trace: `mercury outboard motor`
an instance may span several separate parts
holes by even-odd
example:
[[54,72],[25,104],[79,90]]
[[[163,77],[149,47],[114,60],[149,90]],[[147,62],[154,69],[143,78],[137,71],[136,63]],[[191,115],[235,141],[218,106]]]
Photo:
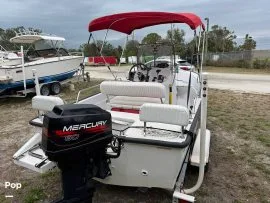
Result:
[[[61,171],[62,179],[63,199],[55,202],[61,203],[86,202],[92,202],[94,187],[91,178],[96,177],[104,179],[111,174],[109,166],[110,157],[107,153],[108,148],[113,141],[111,115],[110,113],[94,105],[88,104],[66,104],[68,105],[55,106],[52,112],[48,112],[44,117],[44,127],[42,133],[42,147],[48,157],[48,159],[57,163],[59,168]],[[120,153],[120,148],[114,147],[112,151],[116,152],[119,148],[118,157]]]

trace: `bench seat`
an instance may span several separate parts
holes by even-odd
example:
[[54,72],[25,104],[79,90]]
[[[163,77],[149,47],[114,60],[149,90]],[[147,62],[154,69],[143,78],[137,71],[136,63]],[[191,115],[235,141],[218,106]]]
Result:
[[103,81],[100,86],[101,93],[105,94],[108,98],[107,103],[108,107],[112,110],[116,110],[116,109],[121,111],[121,109],[134,110],[138,113],[141,106],[146,103],[153,103],[160,104],[164,102],[166,94],[166,89],[164,85],[159,83],[143,82],[134,82],[112,81]]

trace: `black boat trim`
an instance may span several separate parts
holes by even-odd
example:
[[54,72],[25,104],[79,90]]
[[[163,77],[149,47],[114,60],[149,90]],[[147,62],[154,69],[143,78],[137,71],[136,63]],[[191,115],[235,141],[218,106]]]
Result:
[[123,142],[124,143],[131,143],[142,144],[158,146],[162,147],[179,148],[184,148],[188,146],[191,142],[192,138],[191,136],[187,134],[185,141],[184,141],[180,143],[176,142],[172,142],[157,140],[148,139],[138,138],[132,138],[124,136],[119,136],[119,140],[120,138]]

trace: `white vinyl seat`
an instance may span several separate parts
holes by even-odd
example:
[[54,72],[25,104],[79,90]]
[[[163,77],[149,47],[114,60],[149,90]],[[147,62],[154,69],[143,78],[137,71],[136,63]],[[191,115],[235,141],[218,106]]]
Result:
[[[63,105],[64,103],[64,102],[60,97],[46,96],[39,95],[32,98],[32,108],[37,110],[40,111],[52,111],[54,107],[54,106],[59,105]],[[31,120],[30,120],[29,124],[38,127],[42,127],[43,123],[43,117],[44,116],[40,115],[39,116]]]
[[100,86],[101,93],[107,95],[108,99],[107,105],[108,105],[110,109],[118,108],[123,109],[131,109],[139,111],[140,107],[145,103],[163,103],[165,98],[166,92],[165,86],[159,83],[143,82],[133,82],[111,81],[103,81]]
[[153,122],[169,124],[181,126],[187,126],[189,123],[189,112],[187,108],[183,106],[166,104],[160,104],[146,103],[141,106],[140,111],[140,120],[144,122]]
[[52,111],[53,107],[57,105],[63,105],[64,103],[64,102],[60,97],[46,96],[39,95],[32,98],[32,108],[37,110],[46,111]]
[[119,96],[115,96],[114,98],[110,99],[110,103],[108,105],[112,108],[123,108],[134,109],[139,110],[142,104],[143,105],[145,103],[161,103],[161,99],[157,98],[141,97],[137,97]]
[[[166,138],[169,134],[173,135],[175,141],[184,141],[186,136],[182,137],[178,135],[184,131],[181,130],[189,124],[189,112],[187,108],[183,106],[176,105],[162,104],[146,103],[141,106],[140,110],[139,119],[134,122],[129,129],[125,132],[125,136],[130,138],[137,139],[149,139],[148,135],[151,136],[151,139],[171,142],[174,140]],[[147,129],[147,127],[151,127],[152,129]],[[155,128],[154,131],[152,128]]]

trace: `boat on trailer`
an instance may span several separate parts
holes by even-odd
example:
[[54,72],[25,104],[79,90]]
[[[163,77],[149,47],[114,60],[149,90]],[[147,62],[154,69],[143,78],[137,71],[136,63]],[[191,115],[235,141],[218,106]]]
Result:
[[[98,18],[90,22],[88,29],[90,33],[88,43],[93,36],[92,32],[100,30],[107,30],[104,43],[109,29],[128,34],[135,30],[150,26],[168,23],[185,23],[193,30],[199,29],[199,41],[196,50],[201,51],[200,73],[180,70],[174,62],[168,67],[147,67],[143,64],[139,63],[131,67],[127,81],[118,81],[116,75],[114,81],[103,81],[100,85],[100,93],[79,101],[74,104],[65,104],[61,98],[57,97],[36,95],[32,100],[32,107],[40,112],[38,117],[31,120],[30,124],[38,128],[37,133],[13,155],[14,163],[40,173],[51,170],[56,166],[60,168],[62,176],[63,199],[57,202],[92,202],[94,190],[92,183],[93,179],[105,184],[114,185],[150,188],[154,187],[166,189],[172,192],[172,202],[194,202],[195,198],[191,195],[201,186],[203,180],[205,167],[209,161],[210,131],[206,129],[208,88],[207,83],[207,76],[202,70],[205,39],[204,25],[200,18],[193,13],[142,12],[133,12],[110,15]],[[193,187],[188,189],[183,186],[188,163],[199,168],[198,182]],[[158,80],[152,80],[155,76]]]
[[55,90],[56,90],[54,86],[61,84],[52,82],[60,82],[70,78],[77,72],[80,67],[80,65],[83,61],[83,56],[74,56],[69,54],[67,50],[61,47],[65,39],[61,37],[36,32],[28,30],[23,30],[25,31],[16,34],[16,36],[10,39],[11,43],[32,45],[31,48],[24,53],[23,49],[21,49],[21,55],[20,60],[16,59],[16,63],[11,63],[15,60],[7,60],[0,64],[0,95],[6,95],[14,92],[33,88],[35,84],[32,70],[34,69],[39,78],[39,83],[48,83],[40,88],[43,95],[48,95]]

